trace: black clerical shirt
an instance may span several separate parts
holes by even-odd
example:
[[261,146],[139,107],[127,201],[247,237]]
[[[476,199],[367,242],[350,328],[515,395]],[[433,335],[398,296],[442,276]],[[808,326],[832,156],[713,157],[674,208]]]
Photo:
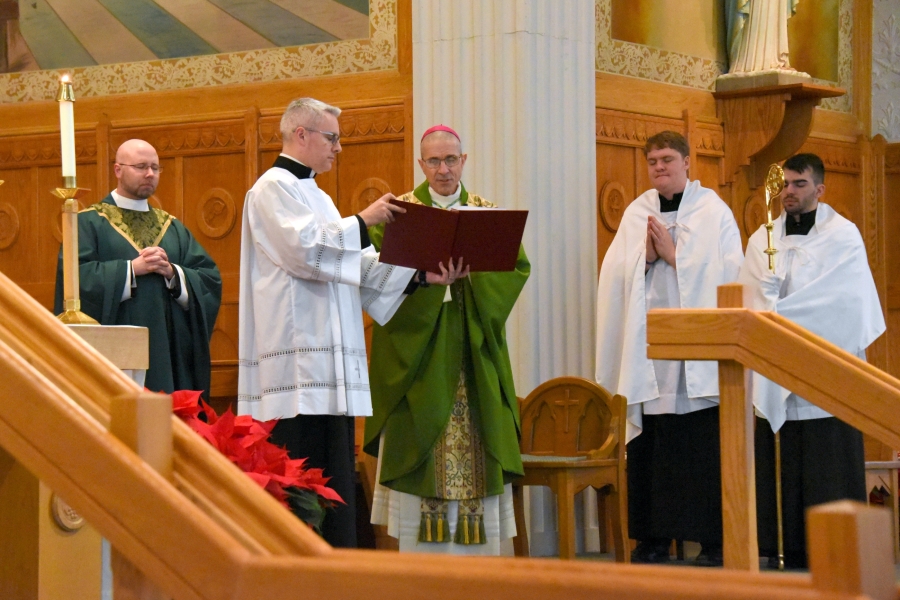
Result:
[[673,212],[678,210],[684,192],[680,193],[676,193],[671,200],[666,198],[660,194],[659,196],[660,204],[660,213]]
[[785,235],[807,235],[815,223],[816,215],[816,209],[799,215],[800,219],[796,221],[794,215],[785,215]]

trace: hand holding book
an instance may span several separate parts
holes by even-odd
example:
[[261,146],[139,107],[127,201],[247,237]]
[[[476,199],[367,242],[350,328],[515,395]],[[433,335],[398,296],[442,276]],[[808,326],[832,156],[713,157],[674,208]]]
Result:
[[447,210],[391,199],[392,204],[402,204],[406,209],[405,213],[394,213],[395,220],[385,225],[380,261],[386,263],[409,267],[436,274],[446,270],[451,274],[454,266],[459,268],[463,257],[467,258],[466,267],[472,271],[512,271],[515,267],[528,211],[479,208],[460,210]]

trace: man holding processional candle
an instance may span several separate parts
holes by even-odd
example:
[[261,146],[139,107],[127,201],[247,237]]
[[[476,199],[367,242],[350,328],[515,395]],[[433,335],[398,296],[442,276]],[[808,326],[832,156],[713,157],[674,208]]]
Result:
[[[91,317],[102,325],[135,325],[149,328],[150,364],[143,385],[152,391],[203,390],[208,395],[210,382],[209,342],[221,300],[221,277],[215,263],[182,223],[165,211],[149,206],[147,199],[155,192],[162,170],[156,150],[144,140],[127,140],[117,149],[114,171],[119,184],[102,201],[77,214],[77,223],[65,224],[64,247],[58,263],[55,311],[65,323],[90,322]],[[78,190],[75,183],[74,130],[71,85],[65,78],[61,84],[60,111],[64,184],[56,193],[63,198],[76,198],[87,190]],[[66,207],[67,216],[74,221],[77,205]],[[77,257],[77,265],[64,265]]]
[[[753,309],[772,310],[865,361],[865,349],[886,330],[884,319],[862,239],[856,226],[820,200],[824,193],[824,165],[815,154],[798,154],[784,162],[784,188],[781,194],[783,213],[772,223],[773,252],[769,250],[765,225],[750,237],[739,281],[749,289]],[[862,434],[818,407],[755,373],[751,374],[753,403],[761,416],[756,427],[756,471],[760,554],[770,557],[769,567],[777,566],[777,533],[775,432],[780,432],[780,439],[784,567],[806,568],[804,511],[811,506],[840,499],[866,500]],[[774,272],[769,269],[770,256],[774,254]]]

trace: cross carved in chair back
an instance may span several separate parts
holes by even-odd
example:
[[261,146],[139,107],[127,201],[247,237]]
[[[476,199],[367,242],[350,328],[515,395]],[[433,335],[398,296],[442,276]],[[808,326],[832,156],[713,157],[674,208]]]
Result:
[[595,453],[602,448],[608,448],[611,452],[617,438],[618,415],[614,415],[611,409],[612,397],[606,390],[587,380],[572,377],[553,380],[552,385],[539,386],[522,404],[522,452],[530,455],[583,456],[599,457]]

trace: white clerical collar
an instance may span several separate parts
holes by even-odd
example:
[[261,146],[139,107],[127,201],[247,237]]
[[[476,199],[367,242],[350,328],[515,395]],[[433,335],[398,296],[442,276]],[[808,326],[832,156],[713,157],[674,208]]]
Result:
[[118,207],[124,209],[143,212],[149,212],[149,207],[147,199],[132,199],[121,196],[115,189],[110,194]]
[[448,208],[458,203],[461,194],[462,186],[458,184],[457,190],[452,194],[448,196],[439,195],[430,185],[428,189],[433,203],[436,204],[442,208]]
[[[310,168],[308,165],[306,165],[300,161],[295,158],[284,153],[280,153],[280,156],[287,158],[305,167]],[[312,171],[312,168],[310,173],[309,178],[314,178],[317,173],[313,170]]]

